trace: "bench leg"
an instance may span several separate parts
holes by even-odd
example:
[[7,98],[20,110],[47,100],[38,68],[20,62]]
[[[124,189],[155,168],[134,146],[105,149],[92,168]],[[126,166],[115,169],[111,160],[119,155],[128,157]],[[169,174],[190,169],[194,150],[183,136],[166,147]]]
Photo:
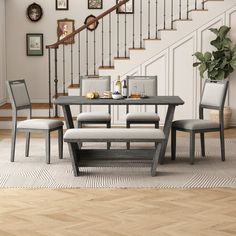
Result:
[[151,176],[154,176],[152,177],[156,176],[156,171],[159,159],[160,159],[160,155],[162,144],[163,143],[158,143],[153,159],[152,165],[151,168]]
[[70,156],[72,161],[72,165],[74,174],[75,177],[79,176],[79,171],[77,152],[77,146],[79,146],[75,143],[68,143],[68,145]]
[[[126,142],[127,151],[128,150],[130,150],[130,142]],[[127,120],[126,127],[126,128],[130,128],[130,124]]]
[[[110,150],[111,144],[111,142],[107,142],[107,150]],[[107,123],[107,128],[111,128],[111,123],[109,123],[111,122]]]

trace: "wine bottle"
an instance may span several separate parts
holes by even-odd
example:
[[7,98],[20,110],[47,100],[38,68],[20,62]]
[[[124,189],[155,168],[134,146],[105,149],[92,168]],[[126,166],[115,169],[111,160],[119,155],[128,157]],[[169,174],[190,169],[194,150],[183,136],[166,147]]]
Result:
[[124,80],[123,83],[122,92],[122,96],[125,98],[127,98],[127,87],[126,80]]

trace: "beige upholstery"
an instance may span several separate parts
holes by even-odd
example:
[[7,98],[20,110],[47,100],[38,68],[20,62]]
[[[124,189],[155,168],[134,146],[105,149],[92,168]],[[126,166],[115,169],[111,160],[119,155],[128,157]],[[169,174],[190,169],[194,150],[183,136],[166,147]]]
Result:
[[12,95],[16,105],[16,107],[27,106],[25,105],[30,105],[30,101],[27,90],[24,83],[17,83],[17,81],[14,85],[14,86],[11,87],[12,91]]
[[90,128],[85,128],[81,129],[68,129],[64,135],[64,139],[67,143],[70,140],[72,140],[87,141],[96,139],[99,143],[100,140],[110,140],[108,141],[117,140],[124,140],[122,141],[131,140],[151,140],[160,140],[160,139],[164,140],[165,136],[162,130],[158,129],[153,129],[147,128],[143,129],[137,128],[132,129],[120,128],[110,129],[102,128],[98,129]]
[[93,122],[102,121],[110,121],[111,119],[111,115],[109,113],[101,112],[82,112],[84,113],[80,113],[77,117],[77,121],[81,122],[90,121],[95,121]]
[[213,122],[208,120],[194,119],[189,119],[187,120],[182,120],[174,121],[172,125],[173,128],[180,129],[193,130],[197,130],[202,129],[200,130],[207,129],[219,129],[220,126],[219,123]]
[[221,106],[222,102],[224,98],[225,90],[225,84],[221,83],[206,83],[204,88],[204,92],[202,96],[201,104],[203,105],[214,106],[218,107]]
[[17,128],[20,129],[29,129],[42,130],[46,129],[44,130],[54,129],[63,126],[63,122],[61,121],[56,120],[42,119],[30,119],[26,120],[23,121],[19,122],[18,121]]
[[156,113],[152,112],[142,112],[144,113],[139,112],[135,112],[133,113],[129,113],[127,114],[126,119],[128,121],[132,121],[130,122],[135,121],[145,122],[154,121],[158,121],[156,122],[160,121],[160,118]]

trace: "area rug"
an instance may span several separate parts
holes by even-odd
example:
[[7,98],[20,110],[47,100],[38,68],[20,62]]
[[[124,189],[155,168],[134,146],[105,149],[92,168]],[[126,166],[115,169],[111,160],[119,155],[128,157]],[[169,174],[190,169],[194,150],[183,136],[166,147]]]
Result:
[[[24,151],[25,143],[23,139],[18,140],[16,146],[16,156],[14,164],[10,162],[10,139],[7,138],[0,141],[0,188],[193,188],[236,187],[236,140],[230,139],[226,139],[226,161],[222,162],[220,158],[220,147],[218,139],[206,138],[206,158],[200,157],[200,149],[199,140],[196,140],[196,160],[194,165],[189,165],[189,143],[187,138],[179,138],[177,142],[177,157],[176,161],[170,161],[170,145],[167,146],[166,159],[164,165],[159,165],[157,171],[157,177],[151,177],[150,172],[150,161],[114,161],[114,160],[92,163],[88,166],[85,165],[80,168],[81,175],[78,177],[74,177],[68,150],[66,145],[64,145],[64,160],[58,160],[57,139],[52,139],[52,150],[51,165],[45,163],[44,147],[45,143],[43,138],[33,138],[31,143],[30,152],[30,157],[24,157]],[[98,144],[86,144],[88,149],[93,145],[98,145],[98,148],[103,148]],[[121,148],[125,148],[125,144],[113,144],[116,149],[117,145],[121,145]],[[145,144],[139,144],[146,148],[149,147]]]

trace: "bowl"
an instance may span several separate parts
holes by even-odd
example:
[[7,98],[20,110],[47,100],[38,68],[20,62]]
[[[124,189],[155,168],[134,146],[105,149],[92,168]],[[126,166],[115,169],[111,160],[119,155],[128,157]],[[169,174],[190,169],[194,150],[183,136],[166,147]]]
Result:
[[112,94],[112,98],[115,99],[122,99],[124,97],[120,94]]

